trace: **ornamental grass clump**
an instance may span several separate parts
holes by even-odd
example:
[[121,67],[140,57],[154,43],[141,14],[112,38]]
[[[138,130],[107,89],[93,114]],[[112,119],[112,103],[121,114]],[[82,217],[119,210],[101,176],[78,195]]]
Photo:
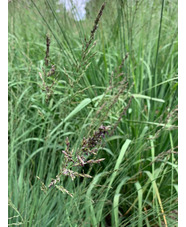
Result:
[[8,34],[9,46],[9,81],[8,85],[9,119],[8,135],[9,149],[9,179],[8,194],[9,200],[8,225],[39,226],[117,226],[177,226],[178,167],[177,104],[178,100],[177,93],[178,86],[177,67],[177,12],[176,1],[150,1],[107,1],[105,5],[100,6],[104,1],[89,1],[86,7],[87,17],[77,22],[73,17],[74,9],[71,15],[64,7],[51,0],[41,1],[12,1],[9,5],[9,30]]

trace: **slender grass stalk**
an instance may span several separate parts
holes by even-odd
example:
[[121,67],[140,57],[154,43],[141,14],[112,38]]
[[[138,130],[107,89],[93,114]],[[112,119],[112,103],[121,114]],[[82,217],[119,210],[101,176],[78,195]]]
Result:
[[[161,34],[162,24],[163,16],[164,4],[164,0],[162,0],[161,12],[160,19],[159,29],[158,38],[157,45],[156,56],[155,60],[154,73],[155,80],[154,84],[156,85],[158,82],[156,73],[158,60],[159,49],[160,43]],[[155,86],[155,94],[157,94],[157,91]]]

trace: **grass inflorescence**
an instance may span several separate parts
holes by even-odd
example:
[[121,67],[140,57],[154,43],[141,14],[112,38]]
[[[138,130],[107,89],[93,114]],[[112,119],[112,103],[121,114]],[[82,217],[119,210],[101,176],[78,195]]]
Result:
[[74,19],[73,14],[66,11],[64,7],[51,0],[31,1],[13,1],[8,2],[9,10],[9,124],[8,132],[9,146],[9,217],[8,222],[10,226],[20,225],[25,226],[119,226],[141,227],[146,226],[177,226],[178,196],[178,135],[177,131],[178,123],[178,64],[177,57],[178,53],[177,28],[177,1],[124,1],[120,0],[108,1],[89,1],[86,5],[87,19],[78,21]]

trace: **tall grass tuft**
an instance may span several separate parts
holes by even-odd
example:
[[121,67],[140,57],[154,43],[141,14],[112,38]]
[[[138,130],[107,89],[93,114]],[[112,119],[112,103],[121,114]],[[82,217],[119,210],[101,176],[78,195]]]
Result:
[[21,225],[30,227],[37,226],[69,226],[73,227],[84,226],[139,226],[177,226],[178,196],[178,135],[177,131],[178,123],[177,115],[178,109],[178,80],[177,1],[118,0],[110,1],[89,1],[86,6],[87,15],[85,20],[76,21],[72,13],[67,12],[63,5],[58,5],[55,0],[27,1],[13,1],[8,2],[9,12],[8,52],[9,56],[9,126],[8,130],[9,150],[9,180],[8,195],[9,217],[8,222],[9,226]]

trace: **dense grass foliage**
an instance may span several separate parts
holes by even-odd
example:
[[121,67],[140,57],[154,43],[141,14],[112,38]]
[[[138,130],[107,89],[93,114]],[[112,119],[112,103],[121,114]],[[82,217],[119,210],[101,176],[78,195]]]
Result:
[[[12,0],[9,4],[9,85],[9,185],[8,189],[9,197],[9,225],[36,226],[61,226],[65,227],[90,226],[129,226],[133,227],[152,226],[177,226],[177,197],[178,191],[177,170],[177,155],[178,135],[177,131],[178,77],[177,5],[177,1],[161,0],[121,0],[107,1],[103,10],[99,13],[103,1],[90,1],[87,5],[87,18],[83,21],[74,20],[73,16],[53,0],[30,1]],[[109,131],[97,147],[95,160],[105,159],[99,163],[92,163],[82,166],[76,166],[72,169],[82,175],[89,174],[92,178],[77,176],[73,181],[70,176],[61,175],[60,180],[55,187],[47,187],[61,170],[64,163],[69,158],[63,151],[72,151],[74,159],[83,149],[83,138],[90,141],[102,126],[109,126]],[[95,155],[91,155],[86,158],[92,160]],[[47,51],[46,41],[50,49]]]

